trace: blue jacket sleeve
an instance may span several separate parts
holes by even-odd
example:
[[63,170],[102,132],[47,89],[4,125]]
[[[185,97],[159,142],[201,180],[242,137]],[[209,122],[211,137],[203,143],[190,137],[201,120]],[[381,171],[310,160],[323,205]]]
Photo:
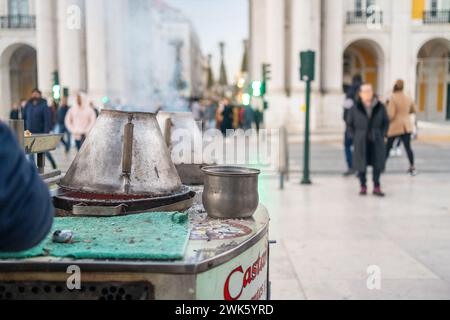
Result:
[[27,250],[39,244],[47,235],[52,225],[54,211],[50,195],[48,189],[39,176],[36,169],[26,158],[11,131],[5,125],[0,122],[0,252],[15,252]]

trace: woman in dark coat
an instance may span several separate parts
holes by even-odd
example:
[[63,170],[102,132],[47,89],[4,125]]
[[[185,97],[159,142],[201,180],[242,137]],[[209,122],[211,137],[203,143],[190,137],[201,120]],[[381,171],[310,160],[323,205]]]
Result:
[[347,118],[347,123],[349,130],[354,142],[354,148],[353,165],[355,170],[358,171],[361,185],[360,195],[367,195],[367,166],[373,166],[374,195],[384,197],[384,194],[381,189],[380,177],[385,168],[385,160],[386,154],[385,139],[389,126],[389,120],[385,106],[375,97],[371,84],[363,84],[360,89],[359,98],[355,106],[351,109]]

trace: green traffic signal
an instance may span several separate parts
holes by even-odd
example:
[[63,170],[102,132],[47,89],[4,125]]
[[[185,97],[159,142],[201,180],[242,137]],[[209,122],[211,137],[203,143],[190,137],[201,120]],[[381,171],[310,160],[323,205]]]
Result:
[[253,81],[251,87],[251,95],[255,97],[261,97],[263,94],[263,83],[260,81]]

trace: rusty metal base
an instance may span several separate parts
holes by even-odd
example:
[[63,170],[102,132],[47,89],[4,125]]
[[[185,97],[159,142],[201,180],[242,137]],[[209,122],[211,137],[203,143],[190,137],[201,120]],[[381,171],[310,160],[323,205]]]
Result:
[[183,187],[179,193],[165,197],[149,198],[141,196],[123,196],[99,194],[92,194],[64,189],[59,189],[53,200],[57,216],[72,216],[76,207],[109,208],[120,208],[120,212],[113,215],[122,215],[139,213],[153,211],[154,209],[161,208],[161,211],[184,211],[188,209],[192,206],[196,193],[192,191],[187,187]]

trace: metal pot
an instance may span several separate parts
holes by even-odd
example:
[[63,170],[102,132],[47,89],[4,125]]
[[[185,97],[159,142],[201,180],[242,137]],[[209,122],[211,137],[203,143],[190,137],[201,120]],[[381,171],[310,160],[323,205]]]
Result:
[[177,130],[181,130],[190,136],[188,140],[191,144],[191,149],[185,160],[180,161],[179,159],[173,158],[172,159],[183,184],[188,185],[202,185],[204,180],[204,176],[201,170],[203,166],[211,165],[214,163],[206,164],[203,163],[202,149],[198,150],[195,150],[194,146],[202,146],[203,140],[201,131],[191,112],[158,112],[157,119],[167,145],[171,151],[180,144],[175,134],[174,134]]
[[182,186],[181,180],[171,159],[170,154],[159,127],[155,114],[138,112],[125,112],[109,110],[103,110],[89,135],[60,185],[65,189],[98,194],[123,195],[134,195],[145,196],[149,198],[169,196],[180,193]]
[[221,166],[210,166],[202,169],[205,176],[204,180],[203,203],[208,215],[214,218],[226,219],[237,218],[249,218],[253,216],[259,204],[258,183],[259,170],[246,168]]

